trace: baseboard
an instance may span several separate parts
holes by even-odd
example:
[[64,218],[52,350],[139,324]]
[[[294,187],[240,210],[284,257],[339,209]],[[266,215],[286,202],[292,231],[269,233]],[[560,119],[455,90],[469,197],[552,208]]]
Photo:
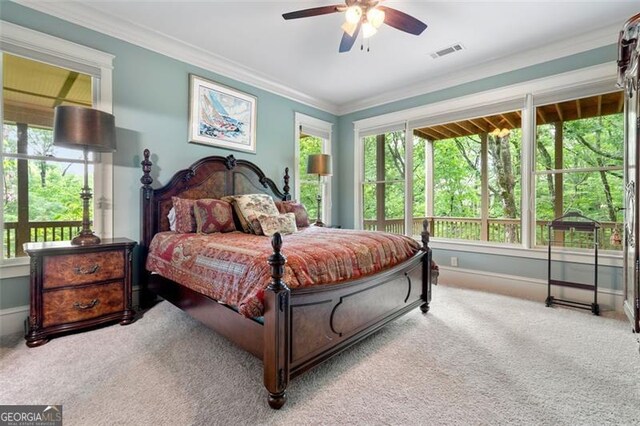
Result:
[[[0,336],[5,336],[18,333],[25,333],[24,323],[29,315],[29,305],[24,305],[0,310]],[[132,301],[134,306],[138,306],[139,302],[139,288],[135,286],[132,290]]]
[[[454,267],[440,266],[439,284],[490,292],[537,301],[543,304],[547,296],[547,281],[525,277],[458,268]],[[598,289],[598,302],[601,312],[611,312],[616,314],[622,314],[624,297],[622,291],[606,289]],[[589,304],[593,302],[593,292],[585,290],[553,286],[552,295],[558,298],[576,301]]]
[[28,318],[29,312],[29,305],[22,306],[5,309],[0,310],[0,336],[4,336],[24,332],[24,321]]

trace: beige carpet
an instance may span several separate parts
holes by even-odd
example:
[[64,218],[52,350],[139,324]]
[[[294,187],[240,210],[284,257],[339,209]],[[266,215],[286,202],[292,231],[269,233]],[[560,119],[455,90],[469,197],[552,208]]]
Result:
[[28,349],[18,336],[2,340],[0,356],[0,404],[63,404],[65,425],[297,424],[526,424],[567,425],[640,424],[640,357],[637,340],[627,323],[563,308],[545,308],[543,303],[441,286],[434,289],[435,297],[431,312],[424,317],[418,309],[319,368],[291,381],[289,401],[280,412],[267,408],[260,363],[164,301],[137,322],[124,328],[118,325],[55,339],[40,348]]

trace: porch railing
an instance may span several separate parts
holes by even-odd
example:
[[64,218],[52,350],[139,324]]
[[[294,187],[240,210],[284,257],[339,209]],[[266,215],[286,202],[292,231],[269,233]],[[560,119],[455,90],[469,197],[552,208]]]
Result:
[[26,242],[36,242],[57,241],[70,240],[80,232],[82,221],[49,221],[45,222],[28,222],[29,233],[29,241],[19,241],[17,230],[18,226],[18,222],[5,222],[3,226],[3,236],[4,258],[11,258],[23,255],[22,245]]
[[[440,217],[430,217],[429,220],[431,235],[435,237],[476,241],[482,241],[482,220],[478,218]],[[521,223],[519,219],[487,219],[487,241],[499,243],[521,243]],[[600,248],[610,250],[621,250],[621,244],[615,244],[612,237],[616,233],[620,236],[624,225],[618,222],[600,222]],[[364,230],[380,230],[394,233],[405,234],[404,219],[391,219],[385,221],[381,224],[374,220],[364,221]],[[591,242],[589,234],[564,232],[562,236],[566,246],[579,247]],[[546,245],[548,237],[547,225],[549,221],[536,221],[536,245]],[[412,235],[418,236],[422,230],[422,223],[425,218],[413,218],[412,227]]]

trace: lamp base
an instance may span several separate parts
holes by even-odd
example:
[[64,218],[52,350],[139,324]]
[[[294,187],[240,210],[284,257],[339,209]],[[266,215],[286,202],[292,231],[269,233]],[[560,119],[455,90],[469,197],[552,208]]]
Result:
[[87,231],[83,231],[78,235],[72,239],[71,244],[74,245],[78,245],[83,246],[99,244],[102,240],[90,230]]

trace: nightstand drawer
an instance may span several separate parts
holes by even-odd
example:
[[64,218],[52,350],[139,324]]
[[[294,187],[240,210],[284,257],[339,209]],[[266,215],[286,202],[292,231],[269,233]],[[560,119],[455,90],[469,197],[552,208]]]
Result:
[[43,327],[59,324],[68,323],[94,318],[124,310],[123,287],[123,281],[80,288],[65,289],[43,292],[43,310],[44,314]]
[[43,283],[43,288],[53,288],[72,285],[80,285],[100,281],[114,279],[119,279],[124,277],[124,253],[121,249],[117,251],[104,251],[79,254],[53,256],[49,256],[44,259],[43,270],[43,274],[44,278]]

